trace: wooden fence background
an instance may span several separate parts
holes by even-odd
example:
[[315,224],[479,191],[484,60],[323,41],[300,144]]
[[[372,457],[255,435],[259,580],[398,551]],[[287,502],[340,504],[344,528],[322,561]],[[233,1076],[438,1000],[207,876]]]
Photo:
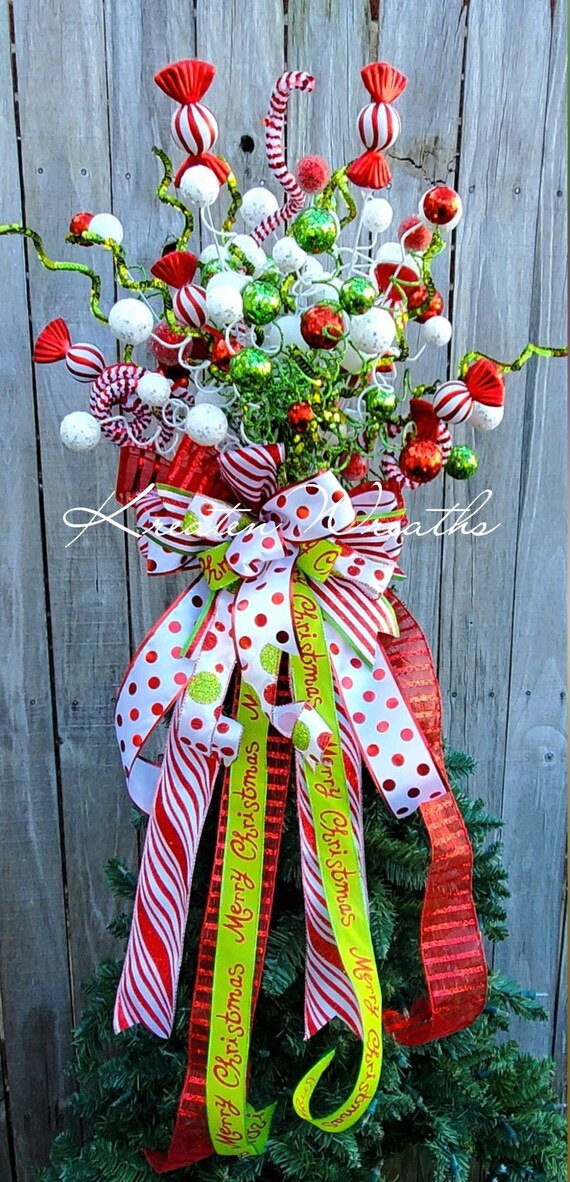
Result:
[[[170,104],[151,82],[158,66],[195,53],[218,64],[209,100],[220,121],[220,144],[245,188],[267,177],[260,125],[272,83],[285,66],[311,69],[318,78],[314,95],[293,100],[289,137],[291,160],[308,150],[324,153],[336,166],[356,152],[355,117],[364,99],[358,70],[377,54],[395,62],[412,80],[399,105],[404,128],[396,147],[392,193],[397,219],[413,211],[429,180],[443,179],[460,187],[467,208],[442,280],[455,325],[450,373],[457,356],[473,345],[508,360],[530,339],[560,344],[565,329],[565,4],[558,0],[379,0],[276,0],[138,0],[4,0],[0,5],[0,138],[3,167],[0,219],[42,228],[51,257],[71,257],[62,239],[76,210],[113,210],[126,224],[129,259],[149,265],[172,235],[174,218],[152,198],[158,175],[151,144],[170,148]],[[2,710],[0,973],[3,1102],[0,1106],[0,1182],[29,1182],[33,1166],[45,1162],[52,1137],[67,1121],[63,1103],[72,1082],[63,1075],[73,1021],[82,1005],[81,983],[111,944],[105,928],[114,908],[102,875],[108,856],[134,857],[134,842],[112,727],[113,696],[131,649],[158,613],[169,590],[149,585],[118,530],[95,530],[69,549],[62,513],[73,505],[98,506],[112,490],[116,455],[109,445],[85,458],[61,452],[58,421],[81,404],[77,387],[61,366],[33,371],[30,341],[48,319],[63,314],[77,339],[100,339],[87,315],[84,279],[47,274],[16,238],[0,241],[0,412],[5,466],[0,608],[3,625]],[[563,579],[564,425],[563,363],[538,362],[510,380],[503,428],[480,440],[481,468],[468,487],[442,484],[414,499],[414,513],[494,490],[484,518],[502,527],[486,538],[428,536],[407,546],[408,597],[435,647],[442,682],[447,734],[480,759],[475,789],[505,821],[505,845],[511,881],[511,939],[497,953],[496,964],[548,998],[550,1023],[520,1031],[524,1047],[564,1058],[565,962],[563,953],[565,824]],[[424,371],[446,363],[440,352]],[[106,276],[105,299],[112,298],[111,276]]]

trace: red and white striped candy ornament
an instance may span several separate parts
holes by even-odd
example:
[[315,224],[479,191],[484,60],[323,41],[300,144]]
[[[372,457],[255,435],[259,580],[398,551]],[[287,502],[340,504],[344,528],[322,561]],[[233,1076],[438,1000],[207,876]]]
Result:
[[312,92],[315,85],[314,77],[303,71],[287,71],[278,79],[271,95],[268,113],[265,122],[265,147],[268,164],[287,196],[281,208],[264,219],[251,231],[251,236],[259,244],[280,225],[300,212],[306,202],[306,195],[296,178],[289,170],[285,159],[284,140],[285,117],[289,98],[293,90]]
[[492,430],[499,426],[504,416],[504,408],[505,392],[503,371],[495,362],[488,358],[480,358],[469,366],[465,374],[465,382],[473,401],[473,407],[468,423],[476,429],[486,431]]
[[[133,363],[120,363],[107,366],[93,383],[90,394],[89,411],[101,424],[101,428],[105,437],[119,446],[135,441],[143,443],[153,416],[150,407],[144,404],[137,395],[138,382],[146,371]],[[112,419],[115,409],[118,409],[118,416]],[[129,415],[129,427],[124,415]],[[113,421],[104,422],[107,418]]]
[[473,409],[473,399],[465,382],[458,379],[443,383],[438,389],[433,399],[433,408],[439,419],[446,423],[458,424],[469,418]]
[[207,318],[205,289],[192,283],[197,265],[197,257],[189,252],[173,251],[155,262],[150,270],[152,275],[166,283],[174,290],[173,307],[178,322],[200,329],[206,322]]
[[220,183],[225,183],[231,170],[228,165],[210,152],[218,137],[218,126],[215,116],[200,100],[209,88],[215,75],[215,68],[212,64],[196,59],[187,59],[162,68],[153,79],[164,93],[179,104],[172,118],[171,128],[173,137],[178,146],[188,152],[189,156],[178,171],[174,181],[175,186],[179,187],[181,179],[188,168],[199,164],[212,169]]
[[33,356],[34,361],[39,364],[48,364],[64,360],[68,370],[78,382],[92,382],[105,368],[105,360],[100,350],[92,344],[83,342],[72,344],[70,333],[65,321],[60,318],[49,322],[40,333],[35,344]]
[[350,165],[346,175],[352,182],[362,188],[383,189],[391,180],[391,171],[382,151],[393,145],[399,134],[401,125],[399,116],[392,106],[392,102],[402,93],[407,84],[407,78],[387,62],[375,62],[364,67],[361,72],[362,80],[372,99],[359,113],[357,124],[358,132],[366,151]]

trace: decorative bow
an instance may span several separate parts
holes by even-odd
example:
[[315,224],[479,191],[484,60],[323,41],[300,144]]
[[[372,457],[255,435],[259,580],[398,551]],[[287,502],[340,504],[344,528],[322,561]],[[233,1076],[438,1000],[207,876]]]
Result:
[[[221,477],[244,505],[196,492],[160,486],[139,500],[137,516],[149,574],[185,569],[190,583],[147,636],[132,662],[119,693],[116,723],[128,786],[135,803],[150,813],[128,948],[116,1002],[115,1025],[119,1031],[138,1022],[165,1038],[171,1029],[195,856],[220,763],[226,766],[213,886],[207,912],[190,1023],[190,1062],[170,1152],[150,1157],[155,1170],[170,1170],[210,1154],[261,1153],[269,1131],[271,1112],[253,1113],[247,1105],[246,1088],[249,1037],[264,954],[288,775],[276,775],[272,760],[276,743],[295,755],[307,928],[306,1029],[310,1036],[337,1015],[363,1040],[362,1066],[350,1095],[337,1111],[321,1119],[311,1115],[311,1097],[332,1056],[326,1056],[307,1073],[293,1096],[298,1114],[327,1131],[342,1131],[360,1118],[377,1090],[381,1066],[381,997],[368,921],[360,795],[362,762],[390,808],[401,817],[448,794],[445,776],[401,688],[381,638],[398,638],[397,612],[386,591],[397,570],[405,511],[398,493],[386,486],[365,486],[348,495],[330,471],[279,491],[276,477],[284,456],[281,445],[241,448],[218,456]],[[150,734],[170,708],[174,710],[161,767],[139,757]],[[229,715],[222,712],[235,670],[237,702]]]

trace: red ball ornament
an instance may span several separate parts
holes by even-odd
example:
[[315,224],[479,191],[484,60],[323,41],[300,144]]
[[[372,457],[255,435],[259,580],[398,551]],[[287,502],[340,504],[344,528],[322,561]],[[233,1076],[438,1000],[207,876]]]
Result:
[[309,424],[314,417],[314,411],[308,402],[297,402],[291,405],[287,413],[287,419],[290,426],[299,433],[304,433],[307,429]]
[[165,320],[154,326],[152,336],[148,339],[149,348],[160,365],[170,368],[178,366],[179,362],[179,347],[186,339],[188,343],[182,355],[186,360],[191,354],[191,346],[192,338],[185,338],[184,333],[171,328]]
[[308,155],[299,161],[295,172],[296,178],[301,188],[306,193],[313,194],[321,192],[329,181],[331,173],[330,167],[324,158],[317,155]]
[[[409,302],[410,297],[419,284],[418,273],[400,262],[386,261],[380,261],[375,267],[374,272],[379,291],[384,297],[388,304],[394,306],[402,302],[405,292]],[[393,285],[391,281],[396,274],[396,281]]]
[[450,186],[438,185],[431,188],[422,198],[420,204],[420,215],[431,225],[435,225],[445,229],[450,229],[457,224],[461,217],[462,211],[462,203],[459,194]]
[[69,233],[78,236],[88,230],[90,223],[94,216],[91,212],[81,211],[72,217],[69,226]]
[[405,236],[405,249],[420,252],[427,250],[431,243],[433,238],[433,232],[421,222],[420,218],[414,215],[411,215],[403,220],[398,229],[398,238],[401,243]]
[[346,480],[355,484],[365,479],[368,473],[368,461],[366,457],[360,453],[354,452],[351,456],[349,462],[343,470],[343,474]]
[[427,483],[436,477],[442,469],[443,461],[442,452],[435,442],[428,440],[413,440],[402,449],[399,459],[399,465],[403,473],[411,480],[421,483]]
[[[444,307],[444,300],[442,294],[436,291],[425,309],[417,314],[414,318],[418,323],[423,323],[435,316],[441,315]],[[428,292],[426,287],[423,285],[411,292],[408,297],[408,311],[413,311],[419,308],[424,304],[428,297]]]
[[211,354],[211,360],[212,364],[223,370],[227,370],[232,357],[240,350],[240,346],[234,343],[232,345],[228,344],[224,337],[221,337],[214,342]]
[[300,324],[300,330],[303,338],[310,347],[317,349],[333,349],[345,333],[344,318],[337,304],[323,303],[314,306],[306,310],[301,317]]

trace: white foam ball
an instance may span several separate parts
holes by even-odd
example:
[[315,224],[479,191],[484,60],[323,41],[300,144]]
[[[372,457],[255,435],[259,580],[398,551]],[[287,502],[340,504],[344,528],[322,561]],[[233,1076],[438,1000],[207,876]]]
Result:
[[92,450],[99,442],[101,437],[101,427],[99,421],[90,413],[83,411],[76,411],[66,415],[60,424],[60,438],[65,447],[74,451]]
[[201,446],[215,446],[222,442],[228,432],[228,422],[225,414],[219,407],[209,403],[203,403],[194,406],[188,410],[186,418],[186,432],[190,439]]
[[352,346],[349,341],[345,341],[345,351],[340,363],[341,368],[352,374],[359,373],[363,365],[362,359]]
[[217,200],[220,190],[220,184],[214,172],[209,168],[203,165],[196,165],[187,169],[181,180],[179,188],[182,195],[185,200],[202,208],[210,206]]
[[325,269],[320,261],[315,256],[307,256],[303,264],[301,271],[303,281],[315,282],[325,274]]
[[275,263],[282,273],[286,273],[299,270],[307,258],[306,252],[303,250],[292,236],[286,236],[276,242],[273,248],[272,256]]
[[426,321],[422,326],[422,337],[425,344],[437,347],[442,347],[448,344],[452,336],[452,326],[450,321],[444,316],[435,316]]
[[99,213],[94,215],[89,224],[89,232],[97,235],[105,239],[110,239],[120,245],[123,241],[124,231],[122,224],[118,218],[109,213]]
[[280,329],[282,336],[284,347],[294,344],[304,351],[309,351],[310,347],[304,339],[301,333],[300,326],[300,316],[295,314],[288,314],[279,318],[274,322],[276,327]]
[[208,282],[207,287],[207,293],[210,293],[220,286],[228,286],[239,292],[251,281],[251,277],[242,272],[228,271],[224,270],[213,275]]
[[305,300],[308,306],[312,306],[319,303],[330,301],[335,302],[337,298],[337,294],[343,282],[343,276],[334,276],[329,272],[324,272],[319,281],[304,293]]
[[362,227],[372,233],[382,233],[386,231],[390,225],[393,219],[393,209],[389,202],[384,198],[372,198],[365,203],[362,214]]
[[212,243],[207,245],[202,251],[199,256],[199,263],[204,264],[214,261],[218,261],[221,255],[223,261],[226,257],[226,253],[225,248]]
[[[255,272],[263,271],[267,265],[267,256],[264,251],[249,234],[236,234],[229,244],[229,248],[234,247],[240,251],[251,265],[255,268]],[[231,248],[228,255],[231,257]]]
[[395,336],[395,326],[393,318],[387,310],[374,306],[362,315],[352,316],[350,323],[350,339],[355,348],[367,355],[375,355],[380,354],[392,344]]
[[489,431],[494,429],[500,425],[504,415],[504,406],[488,406],[481,403],[475,402],[471,413],[468,419],[468,425],[478,430],[485,431]]
[[162,407],[168,402],[171,392],[171,383],[164,375],[149,370],[142,375],[137,384],[137,394],[141,401],[149,406],[158,407]]
[[142,344],[150,335],[154,325],[154,319],[151,309],[143,302],[134,298],[125,298],[118,301],[110,308],[108,326],[112,334],[119,340],[132,345]]
[[209,285],[206,291],[206,306],[209,319],[219,327],[226,327],[240,319],[243,313],[243,304],[240,292],[232,284],[219,284],[213,288]]
[[249,190],[244,194],[240,211],[245,224],[252,228],[278,210],[279,204],[277,199],[272,192],[263,187],[256,187]]

